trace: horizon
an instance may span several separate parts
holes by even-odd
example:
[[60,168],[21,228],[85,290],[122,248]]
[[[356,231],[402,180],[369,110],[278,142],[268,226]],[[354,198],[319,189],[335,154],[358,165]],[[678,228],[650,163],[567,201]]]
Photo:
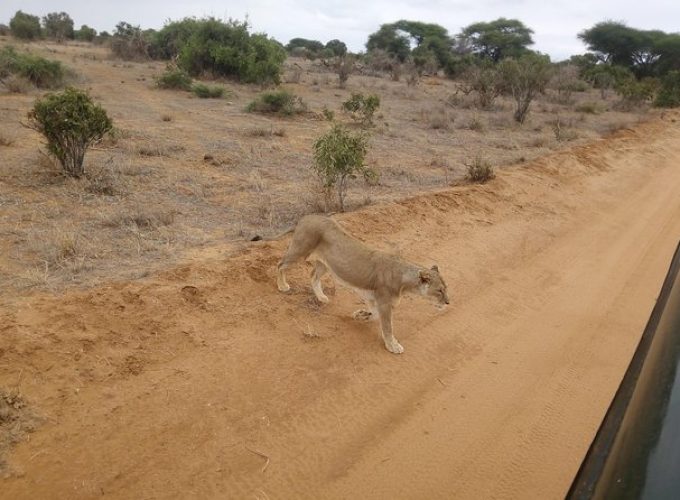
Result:
[[[20,2],[12,1],[0,5],[0,22],[7,25],[18,9],[41,18],[51,12],[66,12],[73,19],[76,30],[84,24],[97,30],[112,33],[119,22],[124,21],[144,29],[161,29],[167,22],[180,20],[187,17],[247,20],[252,32],[264,33],[285,45],[293,38],[303,38],[325,42],[334,39],[342,40],[351,52],[365,52],[368,36],[378,30],[381,25],[403,19],[439,24],[448,30],[450,36],[454,37],[466,26],[475,22],[486,22],[502,17],[518,19],[534,32],[532,50],[548,54],[554,62],[567,59],[572,55],[586,53],[588,48],[577,37],[577,33],[605,20],[621,21],[636,29],[657,29],[667,32],[676,32],[676,27],[669,27],[673,19],[680,19],[680,5],[671,5],[667,2],[657,1],[640,13],[632,1],[619,2],[608,9],[605,1],[594,7],[584,2],[571,3],[562,9],[558,20],[551,15],[556,9],[535,0],[512,0],[508,2],[489,0],[479,2],[435,0],[426,3],[422,0],[386,4],[383,0],[363,3],[352,0],[344,2],[334,1],[327,2],[320,7],[306,0],[285,0],[273,6],[262,0],[240,2],[231,6],[229,2],[219,5],[211,1],[187,4],[171,0],[162,3],[157,0],[143,2],[119,1],[112,7],[109,2],[93,1],[84,9],[81,2],[65,0],[56,8],[52,2],[30,0]],[[459,22],[450,22],[448,8],[457,8]],[[656,3],[667,12],[652,12]],[[485,15],[488,10],[494,10],[494,15]],[[282,24],[279,19],[287,17],[286,22]]]

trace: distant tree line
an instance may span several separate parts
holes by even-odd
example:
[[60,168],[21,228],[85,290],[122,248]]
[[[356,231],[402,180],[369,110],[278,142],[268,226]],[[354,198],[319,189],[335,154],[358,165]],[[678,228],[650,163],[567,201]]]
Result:
[[64,12],[57,12],[49,13],[41,19],[37,16],[25,13],[20,10],[18,10],[10,21],[9,28],[10,33],[18,39],[28,40],[32,40],[44,38],[52,39],[60,42],[67,40],[74,40],[93,41],[97,35],[97,31],[83,24],[79,30],[74,29],[74,22],[70,16]]
[[[336,60],[330,67],[348,66],[353,69],[355,57],[350,61],[346,44],[337,38],[326,42],[303,38],[293,38],[285,46],[264,34],[250,32],[246,22],[220,20],[213,18],[188,18],[169,22],[160,30],[144,29],[126,22],[119,22],[113,34],[97,31],[83,24],[77,31],[70,16],[64,12],[52,12],[41,18],[18,10],[6,28],[0,27],[0,33],[9,30],[13,36],[26,40],[45,38],[61,41],[69,40],[106,41],[117,56],[126,59],[170,59],[181,69],[194,76],[204,73],[228,77],[247,83],[279,83],[283,61],[287,55]],[[360,60],[398,78],[404,67],[417,76],[442,72],[449,76],[458,78],[473,74],[482,79],[476,84],[485,86],[486,98],[506,90],[489,86],[505,60],[526,60],[523,65],[549,77],[542,67],[551,64],[548,57],[530,49],[533,44],[533,31],[519,20],[500,17],[494,21],[471,23],[454,36],[438,24],[403,19],[382,25],[368,37],[365,54],[360,55]],[[588,47],[588,53],[573,56],[567,63],[578,69],[578,77],[605,91],[609,89],[644,100],[653,95],[674,95],[680,69],[680,34],[653,30],[639,30],[616,21],[603,21],[577,35]],[[504,71],[510,75],[508,62]]]

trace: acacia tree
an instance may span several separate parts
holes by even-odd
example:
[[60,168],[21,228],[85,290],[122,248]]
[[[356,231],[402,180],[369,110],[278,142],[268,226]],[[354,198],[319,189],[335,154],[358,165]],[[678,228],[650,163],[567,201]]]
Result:
[[366,46],[368,51],[383,50],[400,62],[405,62],[411,56],[416,65],[423,67],[428,61],[434,60],[440,67],[446,67],[451,57],[452,47],[454,42],[444,27],[436,24],[405,20],[400,20],[394,23],[383,24],[378,31],[369,36]]
[[622,22],[607,21],[598,23],[591,28],[581,32],[577,35],[602,62],[626,67],[632,70],[638,77],[651,76],[654,71],[654,67],[661,56],[660,45],[667,36],[664,32],[657,30],[640,30],[629,27]]
[[534,43],[532,38],[533,30],[525,26],[520,20],[500,18],[490,22],[480,22],[472,24],[463,29],[459,35],[460,42],[481,57],[497,62],[506,57],[518,57],[528,52],[528,46]]
[[61,42],[67,39],[74,39],[74,23],[71,17],[65,12],[54,12],[46,15],[42,19],[45,35],[50,38],[52,38],[59,42]]

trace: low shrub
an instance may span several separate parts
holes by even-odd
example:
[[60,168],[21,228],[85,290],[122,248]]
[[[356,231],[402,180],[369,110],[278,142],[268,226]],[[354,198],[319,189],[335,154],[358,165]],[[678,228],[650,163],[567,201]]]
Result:
[[680,71],[677,70],[671,71],[661,78],[660,87],[659,91],[654,101],[654,105],[657,107],[662,107],[671,108],[680,106]]
[[584,102],[575,106],[574,110],[579,113],[594,114],[598,114],[603,112],[603,108],[599,103],[593,102]]
[[380,105],[380,100],[379,96],[373,94],[365,96],[361,93],[353,93],[347,101],[343,102],[342,107],[344,111],[348,112],[353,120],[360,122],[363,127],[369,127],[373,125],[373,115]]
[[270,113],[289,116],[305,112],[308,108],[301,98],[290,92],[281,89],[281,91],[265,92],[259,96],[246,107],[246,111],[251,112],[266,113]]
[[200,83],[196,83],[191,86],[191,90],[194,94],[200,98],[220,98],[224,96],[225,92],[225,88],[220,86],[211,86],[204,84]]
[[345,207],[344,202],[348,181],[358,175],[362,176],[368,181],[375,180],[377,176],[376,172],[363,163],[368,149],[368,139],[364,133],[352,133],[340,124],[334,124],[330,131],[319,138],[314,144],[314,163],[312,167],[322,183],[324,190],[328,193],[335,189],[337,193],[339,209],[343,212]]
[[179,68],[171,66],[168,66],[163,74],[155,78],[156,86],[160,88],[167,89],[190,90],[192,85],[192,78],[183,70]]
[[44,135],[47,140],[48,151],[57,158],[68,175],[79,178],[84,172],[83,161],[87,149],[102,138],[112,127],[112,123],[104,109],[100,106],[94,103],[86,92],[73,88],[68,88],[61,93],[49,94],[38,100],[29,114],[29,123],[32,128]]
[[62,64],[58,61],[53,61],[35,55],[19,53],[11,46],[7,46],[0,50],[0,78],[5,78],[11,75],[22,77],[29,81],[38,88],[56,88],[62,86],[65,78],[65,70]]

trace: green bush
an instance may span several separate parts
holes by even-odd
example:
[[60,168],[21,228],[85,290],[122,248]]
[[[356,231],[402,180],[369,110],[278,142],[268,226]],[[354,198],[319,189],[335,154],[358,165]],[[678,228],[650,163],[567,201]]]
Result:
[[621,99],[617,106],[625,111],[642,105],[650,101],[654,98],[658,84],[657,80],[649,78],[638,80],[633,77],[618,84],[615,90]]
[[157,88],[169,89],[190,90],[192,83],[192,78],[183,70],[179,68],[171,66],[168,66],[163,74],[155,78]]
[[499,64],[500,85],[504,92],[514,98],[516,104],[514,118],[519,124],[524,123],[529,111],[530,104],[539,93],[543,92],[551,76],[550,62],[547,57],[535,54],[528,54],[515,59],[504,59]]
[[200,98],[220,98],[224,96],[225,92],[224,87],[218,86],[209,86],[205,84],[200,83],[196,83],[191,87],[191,91]]
[[263,93],[246,107],[246,111],[250,112],[267,113],[274,113],[289,116],[305,112],[307,108],[306,104],[302,100],[302,99],[294,94],[284,90],[279,91],[267,92]]
[[362,133],[352,133],[339,124],[334,124],[330,131],[319,138],[314,144],[314,163],[312,168],[319,177],[327,194],[335,188],[337,192],[339,208],[343,212],[345,207],[344,202],[348,181],[359,174],[369,181],[377,178],[376,171],[363,164],[368,148],[368,138]]
[[12,75],[16,75],[25,78],[38,88],[56,88],[63,85],[65,74],[64,66],[58,61],[51,61],[35,55],[18,53],[13,47],[9,46],[0,49],[0,79]]
[[94,103],[86,92],[73,88],[68,88],[62,92],[54,94],[48,94],[37,101],[28,116],[30,127],[44,135],[47,140],[48,151],[57,158],[68,175],[79,178],[84,172],[83,161],[87,149],[102,138],[106,133],[112,129],[112,123],[104,109],[100,106]]
[[365,96],[361,93],[353,93],[350,98],[342,104],[342,108],[356,121],[360,122],[363,127],[368,127],[373,125],[373,115],[380,105],[380,100],[379,96],[373,94]]
[[671,108],[680,106],[680,71],[676,70],[668,72],[665,76],[661,78],[660,87],[659,91],[654,102],[655,107],[662,107]]
[[40,19],[36,16],[24,13],[20,10],[18,10],[10,21],[10,29],[13,36],[20,39],[29,40],[40,38],[42,34],[40,23]]
[[[215,76],[226,76],[247,83],[270,84],[279,84],[283,61],[286,57],[286,53],[282,45],[262,34],[249,34],[247,22],[242,23],[232,20],[225,22],[212,18],[195,21],[195,25],[189,27],[190,35],[184,40],[184,35],[178,38],[180,46],[177,61],[179,66],[193,76],[209,73]],[[168,51],[172,49],[160,46],[159,50]]]
[[97,36],[97,32],[94,28],[90,28],[90,27],[86,25],[82,25],[80,29],[74,32],[74,36],[76,40],[91,42],[94,41],[95,37]]

